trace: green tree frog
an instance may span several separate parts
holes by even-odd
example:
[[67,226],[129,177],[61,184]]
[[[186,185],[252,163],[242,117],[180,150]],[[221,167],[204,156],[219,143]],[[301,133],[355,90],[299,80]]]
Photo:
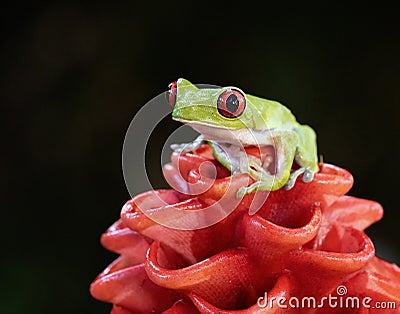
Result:
[[[311,127],[299,124],[288,108],[277,102],[246,94],[241,89],[234,87],[210,88],[199,88],[187,80],[180,78],[175,82],[171,83],[167,94],[168,100],[173,109],[172,115],[173,119],[189,125],[201,135],[191,143],[171,145],[172,150],[180,152],[194,150],[206,140],[211,145],[215,158],[233,174],[247,173],[255,181],[251,185],[240,188],[237,193],[238,198],[253,192],[267,190],[272,191],[282,188],[291,189],[298,176],[302,175],[302,181],[307,182],[312,181],[315,173],[319,171],[317,151],[316,135]],[[246,153],[244,148],[250,146],[257,146],[261,148],[265,146],[273,146],[275,151],[274,161],[270,156],[262,160]],[[294,159],[299,167],[297,170],[291,171]],[[274,174],[269,170],[274,162]]]

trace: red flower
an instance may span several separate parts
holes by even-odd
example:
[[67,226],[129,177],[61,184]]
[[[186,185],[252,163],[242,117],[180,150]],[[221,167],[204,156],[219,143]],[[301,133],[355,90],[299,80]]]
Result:
[[[236,202],[236,189],[253,181],[246,175],[230,176],[227,170],[215,161],[207,144],[195,152],[181,155],[173,154],[171,164],[164,166],[164,176],[177,189],[152,191],[138,195],[124,205],[120,218],[100,237],[103,246],[121,256],[102,272],[91,285],[91,293],[95,298],[115,304],[111,313],[148,313],[152,312],[181,313],[276,313],[295,311],[297,307],[301,313],[354,313],[383,312],[372,308],[378,302],[392,308],[395,301],[397,309],[385,310],[389,313],[399,311],[400,303],[400,269],[395,265],[389,264],[376,257],[373,244],[363,230],[382,217],[383,212],[379,203],[344,195],[352,186],[353,178],[346,170],[327,164],[320,164],[320,171],[310,183],[297,182],[292,189],[246,195],[240,202]],[[200,217],[206,225],[210,216],[195,216],[202,210],[211,207],[219,223],[192,230]],[[248,211],[257,194],[263,196],[256,215],[249,215]],[[345,308],[345,302],[366,301],[357,308]],[[343,305],[328,304],[328,296],[338,302],[342,299]],[[256,155],[269,154],[252,149],[247,152]],[[170,228],[171,224],[183,226],[186,230]],[[203,167],[206,160],[217,168]],[[214,208],[223,198],[222,206]],[[312,304],[311,296],[317,304]]]

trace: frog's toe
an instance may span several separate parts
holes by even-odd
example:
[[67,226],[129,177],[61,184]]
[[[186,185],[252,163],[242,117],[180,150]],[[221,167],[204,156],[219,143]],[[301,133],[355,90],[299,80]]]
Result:
[[309,169],[307,168],[304,173],[302,177],[302,181],[306,183],[310,182],[312,181],[314,177],[314,173]]
[[290,174],[289,178],[286,183],[284,187],[286,190],[290,190],[294,185],[299,175],[303,174],[306,170],[306,168],[300,168]]
[[238,190],[237,194],[237,198],[239,199],[244,197],[247,193],[247,188],[245,187],[240,187]]
[[308,168],[300,168],[290,174],[289,178],[284,187],[286,190],[290,190],[294,185],[297,179],[301,174],[302,176],[302,181],[306,183],[310,182],[313,180],[314,176],[314,172],[313,172]]
[[178,152],[178,153],[182,152],[185,146],[184,144],[171,144],[170,146],[171,150],[175,151],[173,152]]
[[285,185],[284,184],[284,189],[287,190],[288,190],[292,189],[295,183],[296,179],[297,178],[291,178],[293,177],[289,178]]
[[179,153],[185,153],[196,150],[199,146],[198,143],[193,142],[193,143],[174,144],[171,144],[170,147],[174,152]]

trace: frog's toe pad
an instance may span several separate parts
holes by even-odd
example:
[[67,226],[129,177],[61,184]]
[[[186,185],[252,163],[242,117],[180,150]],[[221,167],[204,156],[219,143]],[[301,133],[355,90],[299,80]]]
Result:
[[312,181],[314,177],[314,173],[308,169],[306,169],[302,177],[302,181],[306,183],[310,182]]
[[289,190],[293,188],[294,184],[295,184],[296,178],[292,179],[294,178],[289,178],[289,179],[284,186],[285,191],[286,190]]
[[247,187],[240,187],[237,192],[237,198],[240,199],[244,197],[247,193]]

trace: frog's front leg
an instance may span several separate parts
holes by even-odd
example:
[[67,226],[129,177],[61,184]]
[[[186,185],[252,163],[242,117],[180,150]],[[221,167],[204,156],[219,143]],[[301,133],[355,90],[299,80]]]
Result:
[[175,144],[171,144],[170,147],[174,152],[181,153],[185,153],[191,151],[193,151],[200,147],[205,141],[204,137],[201,135],[194,140],[194,141],[190,143]]

